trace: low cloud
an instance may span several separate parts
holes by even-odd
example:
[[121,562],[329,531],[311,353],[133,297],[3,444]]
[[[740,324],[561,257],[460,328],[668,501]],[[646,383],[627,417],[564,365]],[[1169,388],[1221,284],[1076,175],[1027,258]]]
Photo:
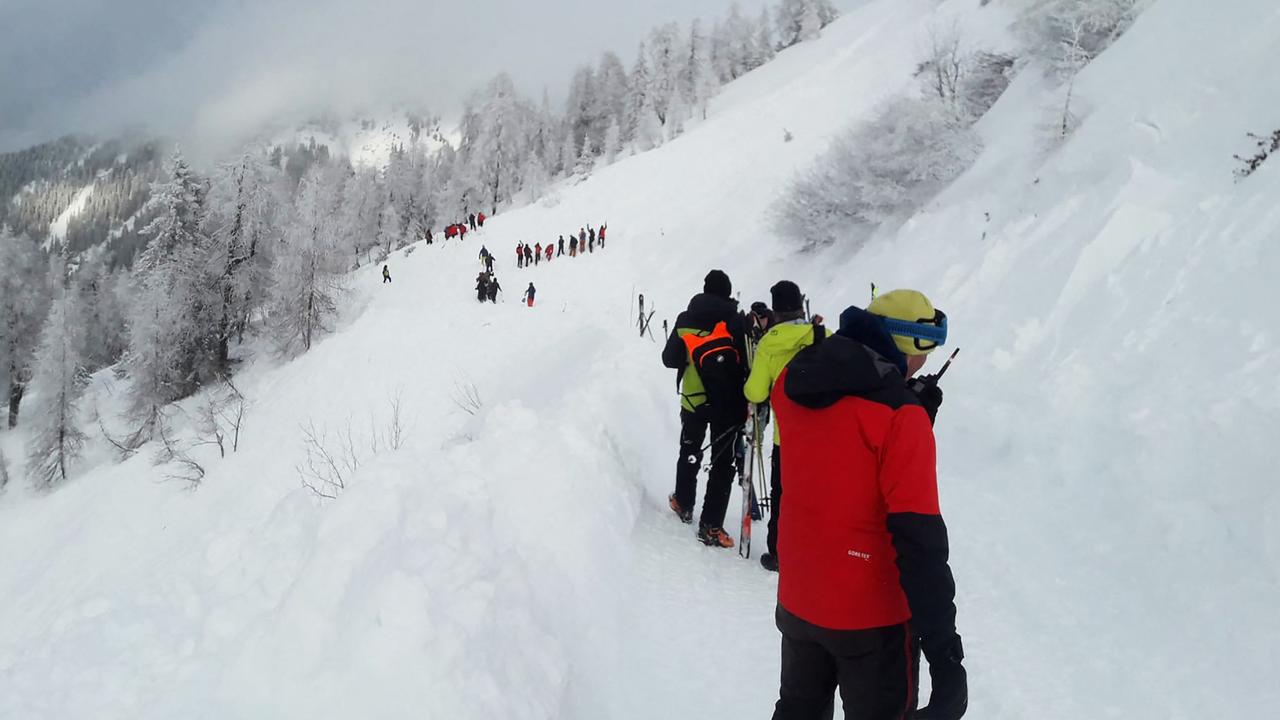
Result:
[[[457,112],[467,92],[500,70],[508,70],[522,89],[537,97],[546,88],[557,101],[575,65],[595,61],[606,48],[618,52],[630,67],[638,43],[653,24],[696,17],[715,18],[726,12],[731,0],[549,0],[538,2],[510,0],[203,0],[197,4],[167,0],[4,0],[0,8],[0,151],[10,150],[71,132],[115,133],[130,127],[171,135],[206,149],[225,147],[269,123],[294,121],[325,111],[342,113],[406,103],[449,116]],[[742,2],[745,13],[759,13],[760,3]]]

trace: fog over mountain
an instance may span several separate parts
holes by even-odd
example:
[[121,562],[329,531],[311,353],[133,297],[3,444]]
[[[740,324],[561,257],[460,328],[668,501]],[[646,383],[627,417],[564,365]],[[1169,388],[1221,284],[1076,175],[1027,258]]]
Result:
[[[467,93],[497,71],[509,70],[522,90],[537,97],[545,87],[557,101],[575,64],[594,62],[606,48],[628,58],[652,25],[668,21],[718,17],[732,0],[553,0],[535,3],[512,0],[371,0],[355,3],[338,0],[208,0],[198,3],[138,0],[7,0],[0,4],[0,153],[73,132],[115,133],[132,127],[169,134],[199,148],[214,148],[235,141],[269,121],[284,121],[326,111],[345,112],[398,103],[416,104],[447,116],[455,112]],[[758,13],[761,2],[741,2],[745,14]]]

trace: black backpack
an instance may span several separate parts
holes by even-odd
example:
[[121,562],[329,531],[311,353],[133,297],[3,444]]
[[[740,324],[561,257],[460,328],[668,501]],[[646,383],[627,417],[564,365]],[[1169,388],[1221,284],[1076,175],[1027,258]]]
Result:
[[746,413],[746,401],[743,391],[746,375],[745,363],[734,344],[734,340],[725,321],[720,321],[707,335],[689,333],[681,337],[688,350],[691,364],[696,369],[703,384],[707,405],[714,413],[727,420],[738,421],[744,418]]

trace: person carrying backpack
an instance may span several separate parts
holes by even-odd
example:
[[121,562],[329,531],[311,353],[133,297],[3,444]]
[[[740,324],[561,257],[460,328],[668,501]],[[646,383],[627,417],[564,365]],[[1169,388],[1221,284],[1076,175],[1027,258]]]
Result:
[[476,284],[477,298],[479,302],[483,302],[487,300],[489,291],[489,281],[487,273],[481,272],[477,278]]
[[710,474],[705,493],[697,534],[699,541],[711,546],[731,548],[734,542],[723,526],[735,474],[735,443],[746,418],[747,406],[744,394],[746,346],[744,326],[737,302],[731,299],[732,287],[729,277],[722,270],[713,270],[705,276],[703,292],[693,297],[686,310],[680,313],[661,354],[664,366],[678,371],[681,399],[681,431],[675,490],[669,497],[669,508],[687,524],[692,523],[698,475],[702,462],[704,445],[709,429],[711,438]]
[[528,307],[533,307],[535,299],[536,291],[534,285],[531,281],[525,292],[524,296]]
[[383,284],[390,283],[391,281],[391,276],[389,270],[389,266],[385,264],[382,270]]
[[[814,342],[815,334],[828,332],[821,325],[820,315],[813,324],[804,319],[804,297],[795,282],[784,280],[771,287],[772,316],[767,315],[762,327],[767,331],[760,340],[754,355],[754,362],[744,388],[745,398],[756,405],[767,403],[775,382],[782,371],[797,353]],[[777,572],[777,542],[779,518],[782,510],[781,458],[781,437],[780,426],[775,416],[770,475],[770,515],[768,525],[767,550],[760,558],[761,565],[771,571]]]
[[[939,509],[935,441],[931,419],[942,399],[936,377],[913,380],[933,350],[946,343],[947,317],[916,290],[897,290],[880,296],[865,310],[852,306],[841,314],[838,332],[800,351],[780,375],[771,396],[787,450],[782,459],[788,505],[780,521],[778,605],[774,616],[782,636],[780,689],[773,720],[816,720],[828,717],[838,688],[847,719],[915,717],[919,720],[959,720],[967,710],[968,693],[963,648],[956,628],[955,583],[948,562],[948,534]],[[928,661],[932,690],[929,705],[916,712],[917,670],[921,650]],[[936,395],[915,389],[916,382],[931,382]]]
[[487,296],[489,301],[496,304],[497,300],[497,294],[501,291],[501,287],[496,277],[491,275],[491,278],[487,290]]
[[577,257],[578,242],[577,238],[571,234],[570,237],[570,257]]

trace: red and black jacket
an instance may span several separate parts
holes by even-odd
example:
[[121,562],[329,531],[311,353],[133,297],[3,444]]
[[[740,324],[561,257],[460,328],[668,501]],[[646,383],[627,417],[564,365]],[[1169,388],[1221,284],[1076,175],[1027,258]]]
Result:
[[786,491],[786,512],[781,515],[779,533],[779,604],[789,613],[810,624],[829,629],[852,630],[882,627],[911,621],[915,635],[926,638],[955,632],[954,581],[948,563],[948,538],[938,505],[935,442],[929,417],[906,385],[898,365],[855,339],[838,334],[800,352],[779,377],[771,397],[787,449],[781,462]]

